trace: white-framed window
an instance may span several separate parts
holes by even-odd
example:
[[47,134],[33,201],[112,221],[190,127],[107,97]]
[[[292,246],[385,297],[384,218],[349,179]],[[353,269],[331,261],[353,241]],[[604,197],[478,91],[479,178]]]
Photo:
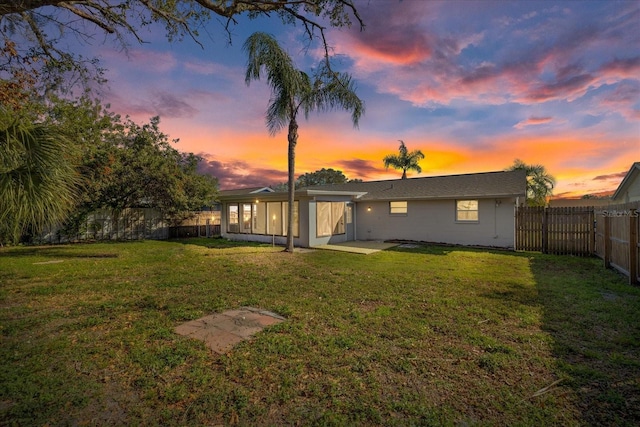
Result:
[[479,222],[478,200],[456,200],[456,221],[463,222]]
[[390,202],[389,203],[389,213],[393,215],[394,214],[407,214],[408,208],[408,202],[406,201],[392,201]]

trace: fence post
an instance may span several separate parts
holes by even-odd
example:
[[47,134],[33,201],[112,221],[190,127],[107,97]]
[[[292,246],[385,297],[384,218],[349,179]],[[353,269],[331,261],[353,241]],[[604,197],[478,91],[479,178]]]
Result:
[[629,232],[629,285],[635,285],[639,284],[638,279],[638,273],[637,269],[638,261],[638,213],[636,209],[630,209],[629,222],[630,229]]
[[548,253],[548,210],[545,206],[542,209],[542,253]]
[[603,259],[605,268],[610,268],[611,254],[611,246],[610,231],[610,218],[606,213],[603,217],[603,230],[604,250]]

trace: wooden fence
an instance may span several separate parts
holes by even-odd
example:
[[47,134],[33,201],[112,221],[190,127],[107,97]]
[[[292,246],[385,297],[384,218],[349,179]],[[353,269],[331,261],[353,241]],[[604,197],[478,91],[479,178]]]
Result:
[[640,284],[640,219],[640,202],[633,202],[627,204],[598,207],[595,212],[598,223],[595,235],[596,245],[595,255],[603,259],[606,267],[614,268],[629,277],[629,284]]
[[611,267],[628,276],[630,284],[640,284],[640,263],[640,201],[627,204],[595,207],[565,207],[561,208],[523,207],[516,208],[515,219],[515,250],[538,251],[545,253],[563,255],[590,256],[595,255],[603,259],[606,267]]
[[595,245],[594,234],[595,227],[593,207],[561,207],[555,208],[533,207],[517,207],[515,217],[515,250],[534,251],[540,251],[544,253],[564,255],[589,256],[593,254]]

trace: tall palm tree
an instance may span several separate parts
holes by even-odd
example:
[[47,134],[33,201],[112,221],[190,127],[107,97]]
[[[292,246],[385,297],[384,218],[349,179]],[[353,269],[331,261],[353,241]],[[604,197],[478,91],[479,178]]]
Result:
[[364,104],[355,93],[355,88],[350,75],[332,71],[326,61],[322,62],[312,77],[296,68],[291,58],[279,45],[273,37],[265,33],[257,32],[250,36],[246,41],[243,47],[248,56],[245,80],[248,86],[252,80],[259,80],[263,71],[271,88],[271,97],[266,116],[266,122],[269,132],[273,136],[286,126],[288,130],[288,210],[286,251],[293,252],[293,226],[295,183],[295,149],[298,139],[298,127],[297,114],[302,111],[307,119],[310,111],[327,111],[339,108],[350,111],[353,124],[357,127],[359,119],[364,112]]
[[552,195],[556,182],[554,177],[546,171],[546,169],[543,165],[537,164],[527,164],[519,159],[515,159],[513,165],[507,169],[508,171],[521,170],[525,170],[527,178],[527,204],[531,206],[545,206],[548,198]]
[[400,143],[398,155],[392,154],[388,155],[383,158],[385,168],[387,169],[390,167],[403,171],[402,179],[407,179],[407,170],[414,170],[418,173],[421,173],[422,169],[418,164],[419,161],[425,158],[424,154],[419,150],[408,151],[403,141],[399,140]]
[[36,124],[16,117],[6,111],[0,110],[0,201],[0,241],[15,242],[27,231],[39,233],[47,226],[62,222],[74,204],[74,194],[78,181],[71,150],[72,144],[56,128],[42,124]]

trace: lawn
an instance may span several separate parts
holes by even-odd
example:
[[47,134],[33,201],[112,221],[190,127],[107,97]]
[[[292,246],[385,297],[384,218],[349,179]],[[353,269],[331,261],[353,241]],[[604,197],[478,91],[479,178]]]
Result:
[[[116,243],[36,247],[0,248],[0,425],[475,425],[638,425],[640,413],[640,288],[630,287],[618,273],[602,268],[601,260],[448,247],[396,248],[367,256],[327,251],[288,254],[267,245],[233,244],[220,239],[194,239],[185,241]],[[213,354],[202,342],[177,335],[173,329],[182,322],[241,306],[252,306],[279,313],[288,320],[263,331],[225,355]]]

